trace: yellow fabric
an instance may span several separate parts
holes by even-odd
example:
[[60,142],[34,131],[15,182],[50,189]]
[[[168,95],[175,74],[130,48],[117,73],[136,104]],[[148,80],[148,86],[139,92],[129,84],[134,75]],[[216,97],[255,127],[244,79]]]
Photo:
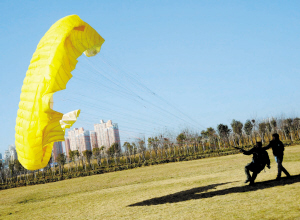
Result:
[[81,110],[77,110],[70,112],[63,115],[62,119],[60,121],[61,128],[65,131],[65,129],[69,128],[76,122],[78,115],[79,117],[80,111]]
[[[64,141],[64,130],[61,126],[60,121],[62,120],[63,114],[52,109],[53,101],[51,101],[53,93],[66,88],[66,84],[72,76],[71,71],[75,69],[78,57],[84,52],[88,56],[94,56],[99,52],[104,40],[91,26],[83,21],[76,15],[71,15],[61,19],[52,25],[40,41],[30,63],[26,76],[23,83],[16,123],[15,143],[19,161],[27,170],[35,170],[45,167],[50,159],[54,142],[59,141]],[[70,127],[73,122],[65,127]],[[80,115],[78,110],[76,116]]]

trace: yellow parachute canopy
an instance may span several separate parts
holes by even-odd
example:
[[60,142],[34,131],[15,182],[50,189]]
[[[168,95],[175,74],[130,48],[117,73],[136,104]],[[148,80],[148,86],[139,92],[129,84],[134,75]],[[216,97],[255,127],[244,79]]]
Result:
[[75,15],[71,15],[61,19],[53,24],[40,41],[30,63],[26,76],[23,83],[16,123],[15,143],[19,161],[27,170],[35,170],[45,167],[50,159],[54,142],[59,141],[64,141],[65,129],[71,127],[79,116],[80,110],[73,111],[64,115],[52,109],[53,101],[52,97],[55,92],[65,89],[67,83],[72,76],[71,71],[74,70],[77,63],[77,58],[84,52],[86,56],[90,57],[95,55],[99,52],[104,40],[90,25],[81,20],[79,16]]

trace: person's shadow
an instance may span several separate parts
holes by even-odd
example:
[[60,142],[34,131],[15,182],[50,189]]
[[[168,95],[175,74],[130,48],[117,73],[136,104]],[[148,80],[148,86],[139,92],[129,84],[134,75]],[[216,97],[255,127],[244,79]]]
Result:
[[168,195],[154,198],[133,204],[128,206],[143,206],[156,205],[168,203],[174,203],[191,200],[209,198],[216,196],[226,195],[226,194],[246,192],[260,190],[277,186],[282,185],[287,185],[295,183],[300,182],[300,175],[295,175],[297,176],[292,176],[288,178],[286,177],[278,181],[274,180],[271,180],[257,183],[253,186],[246,185],[233,187],[214,191],[207,192],[208,190],[213,189],[218,186],[227,184],[232,182],[214,184],[202,187],[198,187]]

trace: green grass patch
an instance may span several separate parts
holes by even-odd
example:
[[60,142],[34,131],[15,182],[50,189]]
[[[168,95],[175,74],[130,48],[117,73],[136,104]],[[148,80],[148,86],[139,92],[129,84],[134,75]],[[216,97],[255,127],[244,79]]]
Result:
[[251,161],[251,156],[246,156],[241,154],[164,164],[83,177],[44,184],[9,189],[0,191],[0,219],[202,219],[296,219],[300,217],[300,145],[286,148],[283,165],[294,177],[274,182],[277,172],[277,167],[270,150],[271,169],[261,172],[258,176],[256,186],[251,187],[243,183],[245,179],[244,166]]

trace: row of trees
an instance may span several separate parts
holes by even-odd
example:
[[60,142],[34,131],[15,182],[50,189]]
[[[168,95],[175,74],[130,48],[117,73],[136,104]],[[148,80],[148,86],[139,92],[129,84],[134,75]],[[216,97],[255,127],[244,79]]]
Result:
[[[126,163],[131,164],[133,159],[137,157],[139,163],[146,160],[146,155],[148,155],[150,159],[166,158],[170,156],[176,156],[187,155],[191,152],[196,153],[202,151],[221,149],[227,148],[232,145],[253,145],[259,138],[264,144],[265,140],[269,141],[273,132],[278,132],[284,141],[299,139],[300,135],[300,118],[277,119],[273,118],[272,119],[259,122],[252,120],[247,120],[244,124],[241,122],[236,120],[232,120],[231,124],[231,130],[227,125],[221,124],[218,125],[216,131],[214,128],[210,127],[198,134],[186,129],[176,136],[171,134],[165,135],[161,134],[154,137],[149,137],[147,141],[147,147],[144,139],[138,139],[133,143],[125,142],[123,146],[124,151],[122,152],[120,147],[117,142],[108,148],[101,146],[100,148],[94,147],[92,151],[86,150],[80,155],[79,151],[70,151],[68,157],[69,161],[73,162],[75,169],[78,170],[78,164],[80,163],[87,171],[87,167],[95,166],[90,162],[96,160],[98,166],[102,166],[103,161],[105,161],[108,167],[112,158],[115,164],[117,164],[121,157],[126,159]],[[57,159],[59,166],[59,173],[63,169],[67,159],[62,153]]]
[[274,119],[269,120],[265,120],[258,122],[255,120],[248,120],[244,123],[233,119],[230,125],[230,129],[228,125],[219,124],[216,129],[210,127],[204,130],[199,133],[186,129],[176,135],[170,133],[157,135],[153,137],[149,137],[146,142],[145,138],[141,138],[131,142],[124,142],[122,151],[118,143],[113,144],[107,148],[103,146],[99,147],[93,147],[93,151],[87,150],[81,153],[77,150],[69,152],[69,155],[61,154],[56,158],[57,166],[52,168],[49,163],[43,170],[31,171],[24,169],[18,160],[9,163],[9,169],[5,169],[0,162],[0,183],[5,184],[10,181],[27,181],[30,176],[33,180],[38,176],[42,177],[69,174],[80,172],[87,172],[91,170],[104,169],[111,167],[126,166],[133,164],[150,164],[154,161],[178,161],[191,156],[197,158],[202,158],[197,156],[213,154],[217,152],[235,152],[230,146],[249,146],[254,144],[258,140],[265,142],[270,140],[272,133],[277,132],[284,141],[294,141],[300,139],[300,118]]
[[241,122],[236,120],[232,120],[231,125],[231,129],[229,129],[227,125],[219,124],[217,127],[217,131],[211,128],[203,132],[208,134],[209,137],[218,139],[224,143],[226,142],[230,142],[234,145],[243,145],[252,144],[259,139],[264,143],[271,140],[272,133],[278,133],[283,140],[288,141],[294,141],[300,139],[300,118],[277,119],[273,118],[272,119],[264,120],[258,122],[255,120],[247,120],[244,124]]

